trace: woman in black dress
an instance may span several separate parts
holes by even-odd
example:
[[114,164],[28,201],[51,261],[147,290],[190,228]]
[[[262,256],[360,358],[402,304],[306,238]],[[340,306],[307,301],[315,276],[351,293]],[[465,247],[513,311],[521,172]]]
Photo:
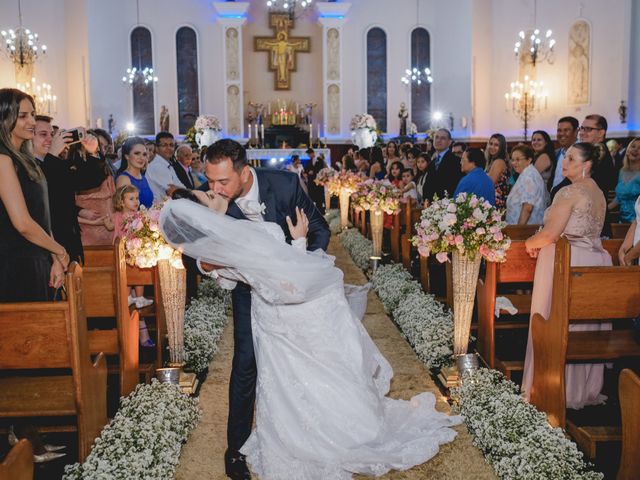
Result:
[[0,302],[41,301],[51,300],[51,287],[56,289],[63,285],[65,272],[70,261],[66,250],[51,237],[50,221],[46,180],[36,160],[31,152],[31,145],[35,130],[35,105],[32,97],[18,89],[0,89]]

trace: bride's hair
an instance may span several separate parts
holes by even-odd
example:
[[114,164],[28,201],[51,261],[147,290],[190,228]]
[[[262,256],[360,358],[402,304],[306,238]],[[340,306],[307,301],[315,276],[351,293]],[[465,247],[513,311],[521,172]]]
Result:
[[183,199],[187,199],[199,204],[204,205],[192,191],[188,189],[182,188],[178,188],[173,192],[172,197],[173,200]]

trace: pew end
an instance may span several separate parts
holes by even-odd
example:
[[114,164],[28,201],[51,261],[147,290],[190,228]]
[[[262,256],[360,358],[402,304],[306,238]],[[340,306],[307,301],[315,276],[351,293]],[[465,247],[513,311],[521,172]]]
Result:
[[10,451],[0,465],[0,480],[33,480],[34,468],[33,449],[31,443],[25,439],[21,439]]

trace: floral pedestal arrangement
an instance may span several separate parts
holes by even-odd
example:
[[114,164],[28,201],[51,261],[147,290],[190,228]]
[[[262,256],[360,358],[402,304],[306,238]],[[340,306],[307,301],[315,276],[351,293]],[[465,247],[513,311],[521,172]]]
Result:
[[221,128],[219,120],[214,115],[201,115],[196,120],[194,127],[196,131],[195,140],[199,147],[202,148],[207,147],[219,140],[221,137]]
[[369,114],[358,114],[353,117],[350,123],[350,128],[352,132],[352,140],[354,144],[358,145],[359,148],[368,148],[374,146],[377,139],[377,133],[376,129],[377,127],[375,119]]
[[[351,194],[358,189],[358,185],[362,182],[362,178],[358,175],[349,171],[345,171],[334,174],[327,178],[324,184],[330,194],[339,196],[341,223],[341,228],[345,230],[348,226],[349,202]],[[325,170],[324,168],[321,172]]]
[[345,188],[340,190],[339,197],[341,227],[343,230],[348,228],[348,223],[349,203],[351,192]]
[[[507,224],[501,220],[501,212],[482,198],[461,192],[455,199],[445,198],[441,200],[436,198],[422,213],[421,221],[416,225],[417,234],[411,241],[418,249],[421,255],[427,256],[434,252],[438,261],[443,262],[447,261],[449,252],[453,253],[454,335],[454,355],[463,355],[467,353],[470,325],[481,257],[493,262],[503,262],[511,241],[503,235],[502,230]],[[450,383],[450,378],[445,381]]]
[[370,212],[370,220],[372,237],[373,247],[373,257],[382,258],[383,225],[384,221],[383,211],[379,209],[371,209]]

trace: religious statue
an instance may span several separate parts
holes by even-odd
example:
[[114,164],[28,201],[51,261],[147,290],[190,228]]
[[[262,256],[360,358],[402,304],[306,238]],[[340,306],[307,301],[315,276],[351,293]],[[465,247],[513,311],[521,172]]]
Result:
[[585,21],[581,20],[574,23],[570,30],[569,37],[568,87],[568,95],[569,105],[584,104],[589,103],[589,91],[590,87],[589,83],[590,55],[590,25]]
[[288,14],[276,13],[270,13],[269,18],[270,22],[270,26],[274,31],[275,37],[254,37],[255,51],[265,51],[269,52],[269,70],[276,72],[275,81],[275,90],[290,90],[291,86],[290,81],[290,72],[296,70],[296,52],[310,52],[310,37],[289,37],[289,29],[293,27],[293,19],[289,18]]
[[304,106],[304,124],[308,124],[306,125],[312,124],[313,121],[312,117],[313,111],[313,108],[318,104],[312,103],[306,103]]
[[115,128],[115,121],[113,117],[113,114],[109,114],[108,123],[108,128],[109,134],[113,134],[113,132]]
[[254,108],[255,112],[256,113],[252,115],[255,120],[256,124],[261,125],[263,124],[264,120],[265,109],[265,105],[261,103],[257,103],[250,101],[249,104],[250,107]]
[[625,104],[624,100],[621,100],[618,110],[620,121],[622,124],[626,123],[627,119],[627,107]]
[[407,129],[408,111],[404,102],[403,101],[400,105],[400,110],[398,114],[398,116],[400,119],[400,128],[399,135],[402,136],[406,136],[407,134]]
[[167,108],[164,104],[163,106],[162,104],[160,112],[160,117],[159,121],[160,131],[168,132],[169,131],[170,121],[170,116]]

